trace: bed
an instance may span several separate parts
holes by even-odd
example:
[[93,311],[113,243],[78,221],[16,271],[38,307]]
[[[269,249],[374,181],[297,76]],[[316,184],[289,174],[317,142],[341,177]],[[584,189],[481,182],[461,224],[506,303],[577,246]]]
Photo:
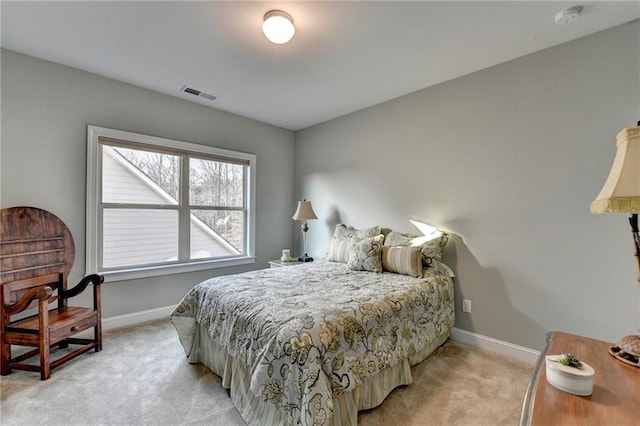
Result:
[[[203,363],[222,379],[222,387],[229,389],[232,402],[249,425],[299,424],[310,425],[356,425],[358,411],[378,406],[395,387],[412,383],[410,366],[422,361],[448,338],[454,321],[453,292],[453,272],[446,265],[432,258],[426,264],[420,253],[420,270],[411,274],[389,272],[393,264],[375,266],[372,270],[359,270],[355,263],[325,260],[283,268],[267,269],[209,279],[200,283],[187,293],[171,314],[171,319],[190,363]],[[351,258],[356,240],[370,254],[369,236],[358,240],[352,237],[347,244]],[[383,259],[383,253],[389,257],[390,247],[383,251],[383,234],[373,244],[379,250],[373,257]],[[368,255],[362,255],[356,263],[367,268]],[[345,247],[335,248],[334,254],[346,253]]]

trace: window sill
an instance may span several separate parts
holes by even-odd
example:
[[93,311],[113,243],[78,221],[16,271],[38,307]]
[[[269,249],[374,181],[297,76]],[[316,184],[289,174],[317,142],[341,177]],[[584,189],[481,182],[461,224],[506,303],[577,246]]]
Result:
[[98,272],[105,277],[105,282],[111,282],[175,274],[227,267],[251,264],[256,262],[255,256],[243,257],[227,259],[221,259],[201,261],[195,261],[190,263],[135,268],[116,270]]

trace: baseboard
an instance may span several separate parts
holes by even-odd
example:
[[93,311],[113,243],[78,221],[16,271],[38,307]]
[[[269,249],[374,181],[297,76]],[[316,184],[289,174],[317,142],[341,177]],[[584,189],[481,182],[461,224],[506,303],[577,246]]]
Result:
[[535,350],[493,338],[453,327],[452,332],[451,339],[463,343],[499,354],[506,357],[526,363],[533,366],[536,362],[539,356],[540,352]]
[[[486,336],[453,327],[451,338],[453,340],[496,353],[512,359],[524,362],[530,365],[535,365],[540,352],[528,348]],[[102,319],[103,330],[108,330],[126,327],[150,321],[166,318],[168,318],[175,306],[173,305],[132,313]]]
[[175,305],[162,307],[116,316],[105,318],[103,318],[102,323],[103,330],[108,330],[131,326],[142,323],[165,318],[168,319],[170,314],[175,307]]

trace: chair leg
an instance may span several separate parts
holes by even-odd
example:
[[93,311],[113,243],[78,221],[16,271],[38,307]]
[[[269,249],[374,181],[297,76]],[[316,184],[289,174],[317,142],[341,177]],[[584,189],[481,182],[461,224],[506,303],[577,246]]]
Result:
[[49,318],[46,299],[40,301],[39,306],[39,348],[40,364],[41,380],[47,380],[50,376],[51,372],[50,359],[50,339],[48,325]]
[[11,345],[3,343],[0,349],[1,353],[0,356],[0,375],[7,375],[11,373],[10,363],[11,357]]
[[43,345],[42,343],[44,339],[41,339],[39,351],[40,358],[41,380],[47,380],[50,376],[51,372],[50,363],[50,349],[48,343]]
[[97,324],[94,328],[94,337],[97,344],[96,349],[95,347],[95,352],[98,352],[102,350],[102,330],[101,323],[99,320]]

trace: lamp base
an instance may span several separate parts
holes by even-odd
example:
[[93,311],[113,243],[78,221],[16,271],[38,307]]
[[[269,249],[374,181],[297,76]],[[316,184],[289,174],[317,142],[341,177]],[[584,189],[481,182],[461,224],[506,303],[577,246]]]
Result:
[[628,335],[630,336],[623,337],[617,345],[609,349],[609,353],[617,359],[629,365],[640,367],[640,335]]
[[312,262],[313,260],[313,258],[309,256],[306,253],[302,256],[298,257],[298,261],[303,262]]

